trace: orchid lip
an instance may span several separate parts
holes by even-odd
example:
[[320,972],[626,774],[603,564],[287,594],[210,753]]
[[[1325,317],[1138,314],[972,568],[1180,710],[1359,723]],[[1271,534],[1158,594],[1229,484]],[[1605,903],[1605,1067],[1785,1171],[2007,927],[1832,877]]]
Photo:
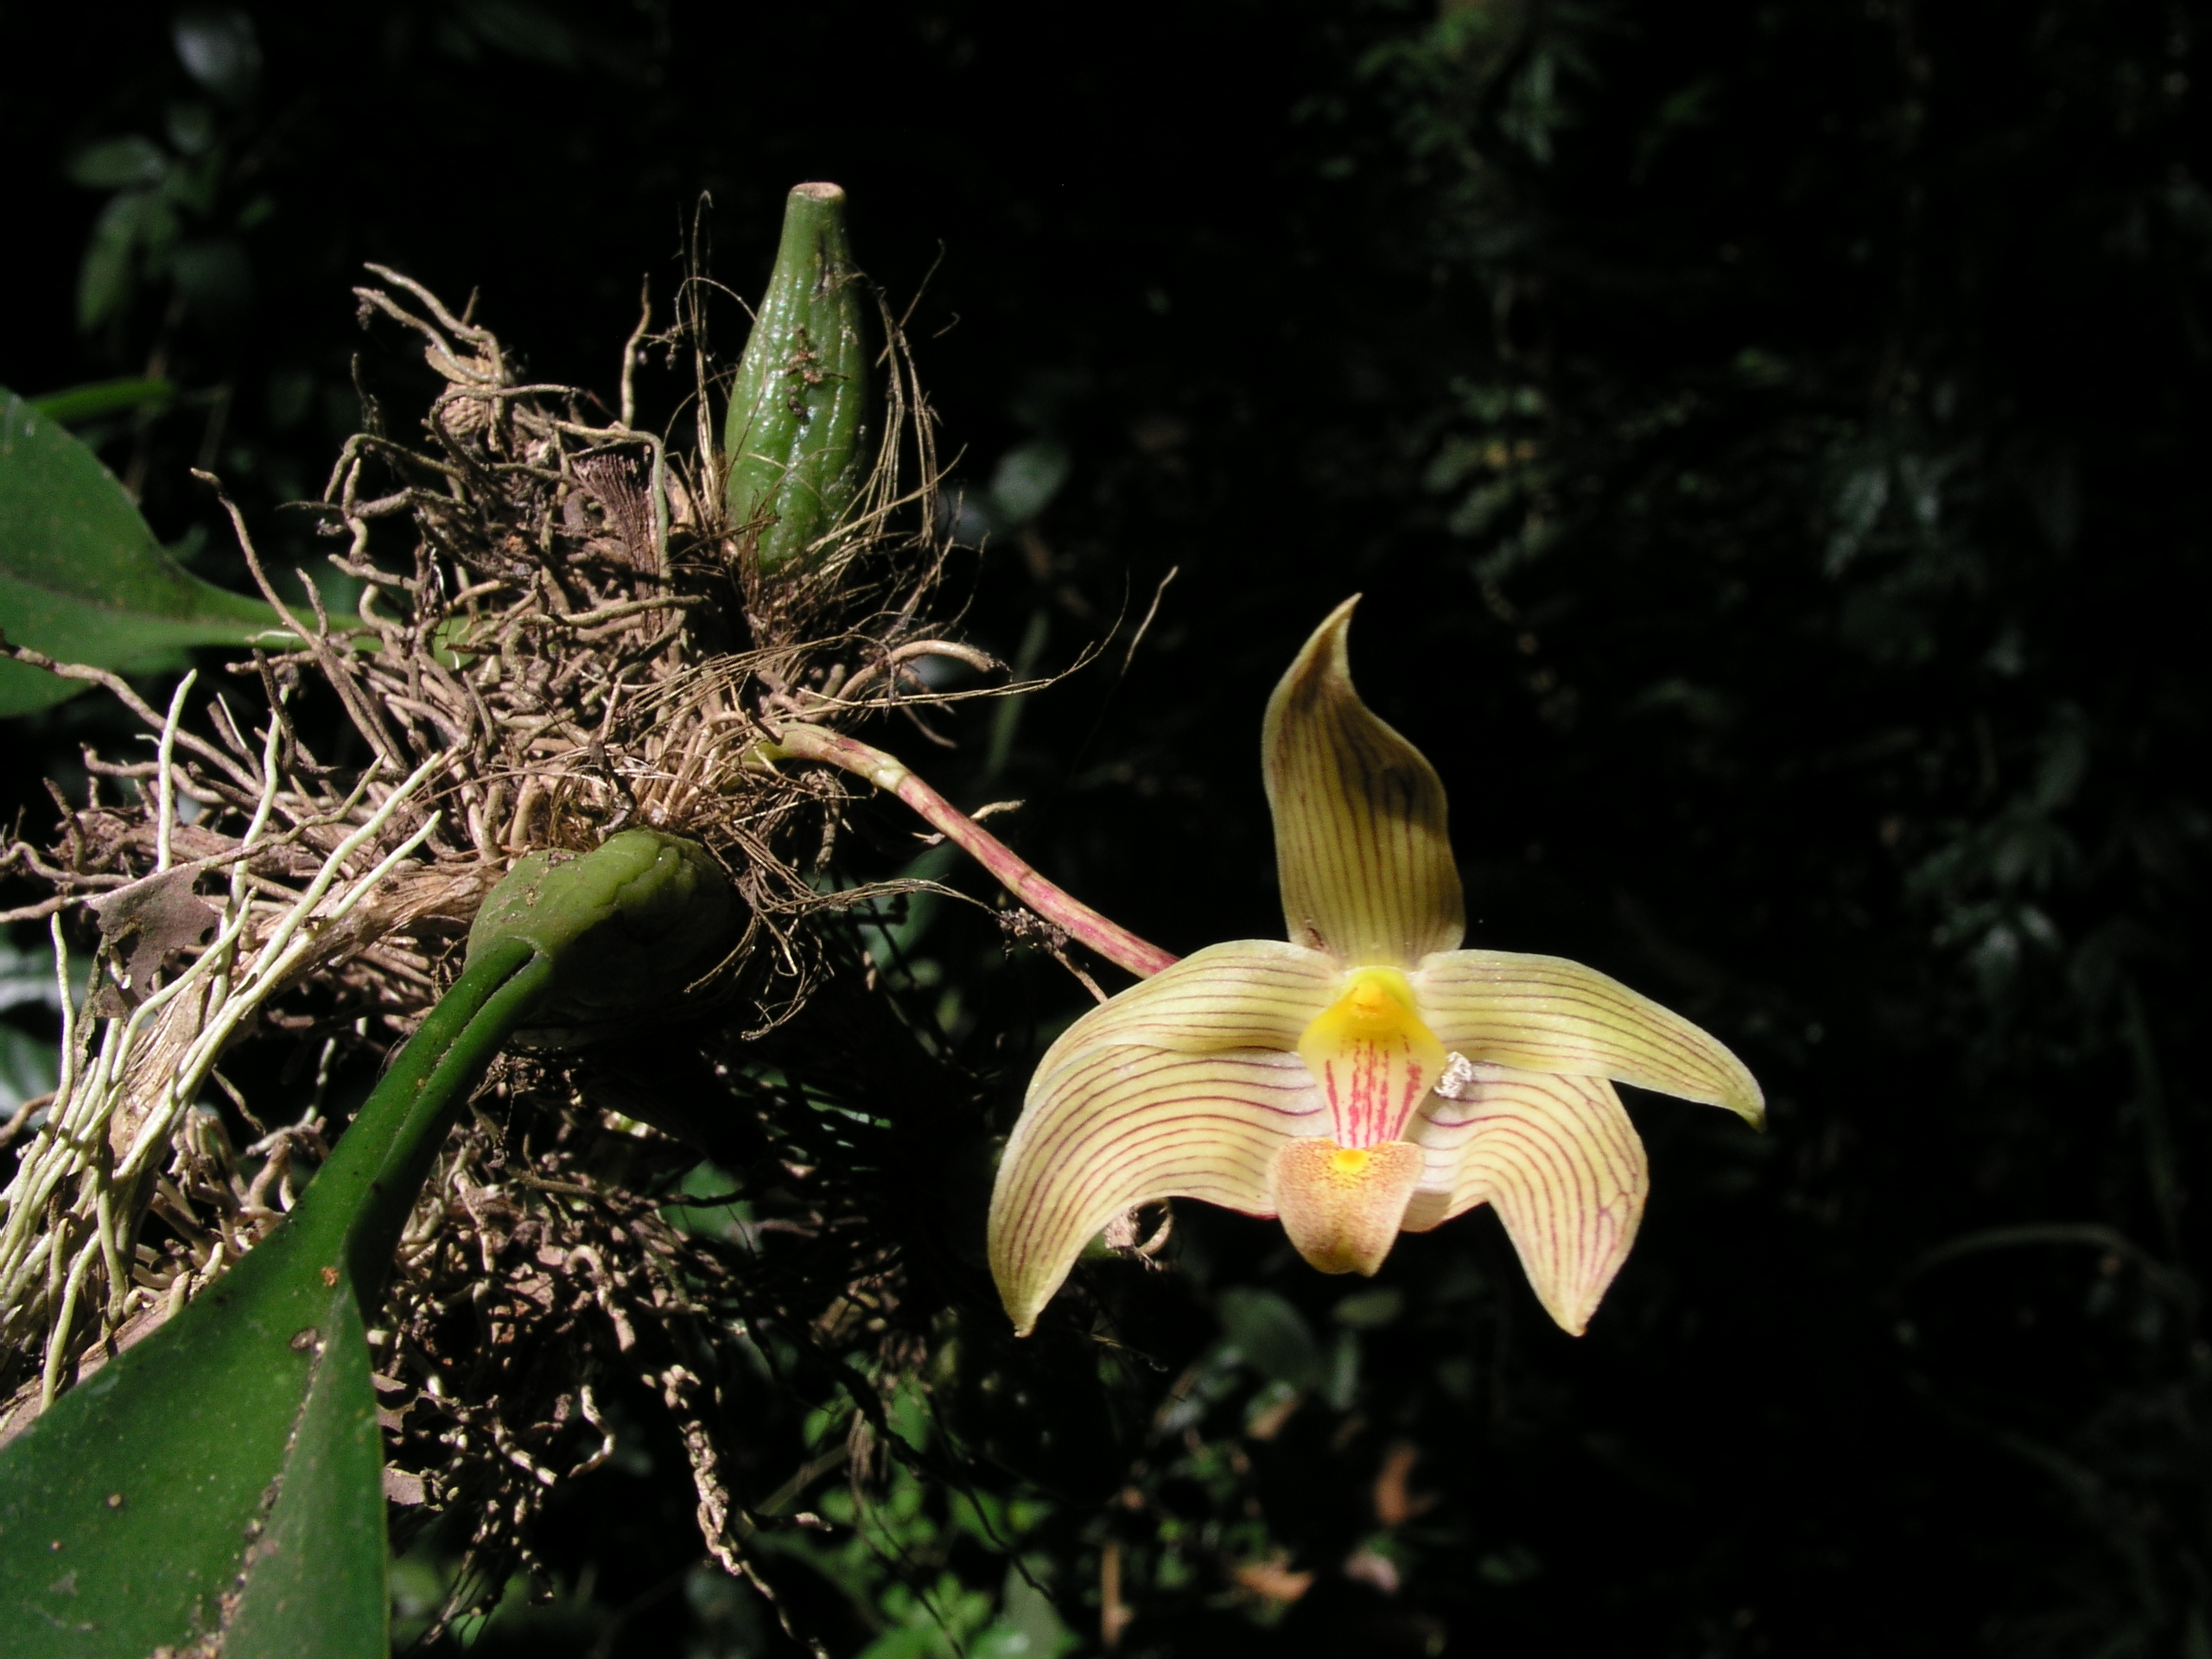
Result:
[[1405,1124],[1447,1065],[1446,1051],[1417,1013],[1414,991],[1402,973],[1389,968],[1370,968],[1354,970],[1342,995],[1307,1026],[1296,1046],[1329,1106],[1338,1144],[1363,1148],[1400,1138]]

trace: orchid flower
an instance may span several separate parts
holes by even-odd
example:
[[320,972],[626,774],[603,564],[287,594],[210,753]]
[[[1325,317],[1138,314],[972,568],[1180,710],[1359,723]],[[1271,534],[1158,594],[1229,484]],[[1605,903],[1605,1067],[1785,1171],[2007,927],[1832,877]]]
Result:
[[1612,1086],[1616,1081],[1726,1108],[1761,1127],[1764,1097],[1751,1074],[1726,1046],[1700,1028],[1595,969],[1559,957],[1461,949],[1465,916],[1440,780],[1423,755],[1359,702],[1347,671],[1346,637],[1355,599],[1325,619],[1274,690],[1264,717],[1262,756],[1288,939],[1221,943],[1186,957],[1090,1010],[1054,1042],[1036,1071],[1000,1168],[989,1220],[989,1262],[1007,1312],[1026,1335],[1090,1238],[1134,1205],[1185,1197],[1281,1221],[1299,1254],[1323,1273],[1376,1273],[1401,1231],[1424,1231],[1485,1202],[1495,1206],[1539,1300],[1562,1328],[1580,1335],[1630,1247],[1649,1186],[1645,1151]]

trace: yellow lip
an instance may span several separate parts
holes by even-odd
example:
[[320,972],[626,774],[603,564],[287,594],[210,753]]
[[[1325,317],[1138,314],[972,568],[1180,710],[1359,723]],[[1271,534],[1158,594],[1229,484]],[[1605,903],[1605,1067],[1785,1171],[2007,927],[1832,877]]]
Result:
[[1356,969],[1338,1001],[1307,1025],[1296,1049],[1319,1086],[1332,1114],[1336,1144],[1347,1148],[1370,1147],[1401,1138],[1408,1122],[1448,1063],[1446,1048],[1414,1009],[1414,994],[1404,974],[1391,968]]

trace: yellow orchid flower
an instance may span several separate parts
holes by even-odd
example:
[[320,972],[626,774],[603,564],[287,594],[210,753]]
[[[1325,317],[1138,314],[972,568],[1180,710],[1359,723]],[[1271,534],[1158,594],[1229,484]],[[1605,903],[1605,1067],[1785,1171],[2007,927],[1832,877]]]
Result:
[[1611,1084],[1617,1081],[1729,1109],[1763,1126],[1762,1090],[1739,1059],[1705,1031],[1594,969],[1553,957],[1460,949],[1465,917],[1440,781],[1423,755],[1359,702],[1348,673],[1345,639],[1355,598],[1325,620],[1272,694],[1262,746],[1289,941],[1237,941],[1205,948],[1078,1018],[1039,1065],[999,1171],[989,1219],[989,1262],[1009,1315],[1026,1335],[1090,1238],[1131,1206],[1181,1196],[1281,1221],[1302,1256],[1322,1272],[1375,1274],[1400,1231],[1423,1231],[1485,1202],[1495,1205],[1539,1300],[1564,1330],[1580,1335],[1630,1249],[1649,1186],[1644,1150]]

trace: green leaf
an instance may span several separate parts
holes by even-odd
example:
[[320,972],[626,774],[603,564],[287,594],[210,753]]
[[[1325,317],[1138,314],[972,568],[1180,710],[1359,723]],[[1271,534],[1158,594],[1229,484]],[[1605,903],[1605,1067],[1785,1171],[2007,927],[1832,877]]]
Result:
[[[0,1650],[79,1659],[136,1659],[163,1645],[181,1646],[224,1625],[226,1597],[267,1624],[286,1613],[318,1612],[330,1633],[363,1622],[372,1644],[293,1647],[292,1653],[383,1655],[383,1553],[379,1450],[353,1288],[323,1237],[289,1227],[247,1255],[225,1280],[149,1338],[108,1363],[29,1427],[0,1459]],[[303,1599],[297,1573],[308,1554],[328,1598]],[[360,1595],[363,1576],[373,1577],[373,1596]],[[365,1499],[373,1522],[361,1538]]]
[[1285,1298],[1269,1290],[1240,1287],[1224,1290],[1218,1299],[1218,1312],[1225,1337],[1244,1360],[1264,1376],[1302,1389],[1318,1387],[1326,1372],[1319,1348],[1304,1317]]
[[[588,856],[557,861],[557,855],[537,851],[518,861],[481,906],[470,930],[467,960],[471,966],[502,944],[520,941],[560,964],[554,988],[537,1014],[539,1040],[606,1033],[677,1006],[685,987],[728,936],[733,910],[731,890],[719,866],[694,842],[637,829],[616,834]],[[584,937],[593,940],[589,951],[575,948]]]
[[332,1300],[318,1364],[300,1416],[291,1454],[266,1526],[250,1550],[245,1584],[224,1634],[225,1659],[387,1659],[389,1617],[381,1440],[365,1333],[351,1285],[343,1284]]
[[199,5],[181,9],[173,24],[172,41],[181,63],[193,78],[224,102],[236,107],[247,104],[257,92],[265,59],[251,17],[237,6]]
[[172,146],[183,156],[195,156],[205,153],[215,140],[215,119],[213,112],[205,105],[194,103],[178,103],[168,105],[165,123],[166,134]]
[[[127,672],[154,671],[173,664],[187,645],[281,643],[289,638],[267,605],[194,578],[167,556],[124,491],[90,449],[31,404],[0,388],[0,628],[11,644],[31,647],[56,658]],[[63,700],[84,687],[14,661],[0,660],[0,715],[20,714]]]
[[[463,976],[424,1021],[287,1221],[213,1287],[60,1399],[0,1452],[0,1651],[73,1659],[132,1659],[242,1627],[246,1644],[224,1651],[382,1656],[386,1610],[379,1450],[357,1295],[378,1297],[393,1244],[451,1116],[513,1026],[550,984],[550,963],[513,943]],[[302,1629],[326,1633],[307,1648],[291,1640]]]
[[169,159],[158,145],[141,135],[131,135],[96,142],[77,153],[68,164],[67,174],[73,182],[89,188],[117,189],[156,182],[168,168]]
[[60,995],[53,947],[41,940],[41,948],[22,949],[0,933],[0,1011],[29,1004],[43,1004],[59,1012]]
[[995,469],[988,493],[989,505],[1007,524],[1018,527],[1035,518],[1060,491],[1071,468],[1071,457],[1065,446],[1050,438],[1037,438],[1020,444],[1002,456]]
[[597,969],[627,980],[658,938],[657,982],[666,995],[725,949],[731,897],[719,869],[693,843],[635,830],[565,865],[535,862],[496,888],[471,942],[469,965],[402,1052],[288,1219],[214,1286],[61,1397],[0,1452],[0,1651],[59,1659],[141,1659],[152,1651],[217,1642],[227,1659],[384,1659],[389,1624],[380,1450],[361,1309],[377,1305],[397,1241],[451,1121],[502,1044],[558,988],[570,994]]
[[175,239],[178,216],[161,189],[148,188],[120,191],[109,200],[95,221],[80,270],[78,296],[79,327],[92,332],[130,304],[142,250],[149,263]]
[[1050,1598],[1025,1578],[1010,1561],[1002,1590],[1001,1615],[968,1646],[969,1659],[1053,1659],[1081,1643],[1065,1626]]
[[49,1093],[56,1085],[60,1050],[54,1043],[43,1042],[11,1025],[0,1024],[0,1120],[11,1116],[25,1102]]
[[58,424],[69,425],[104,416],[149,406],[156,410],[167,404],[175,393],[175,384],[162,378],[122,378],[79,385],[26,400],[35,411]]
[[863,1649],[857,1659],[931,1659],[946,1647],[935,1629],[928,1625],[909,1624],[887,1632]]

